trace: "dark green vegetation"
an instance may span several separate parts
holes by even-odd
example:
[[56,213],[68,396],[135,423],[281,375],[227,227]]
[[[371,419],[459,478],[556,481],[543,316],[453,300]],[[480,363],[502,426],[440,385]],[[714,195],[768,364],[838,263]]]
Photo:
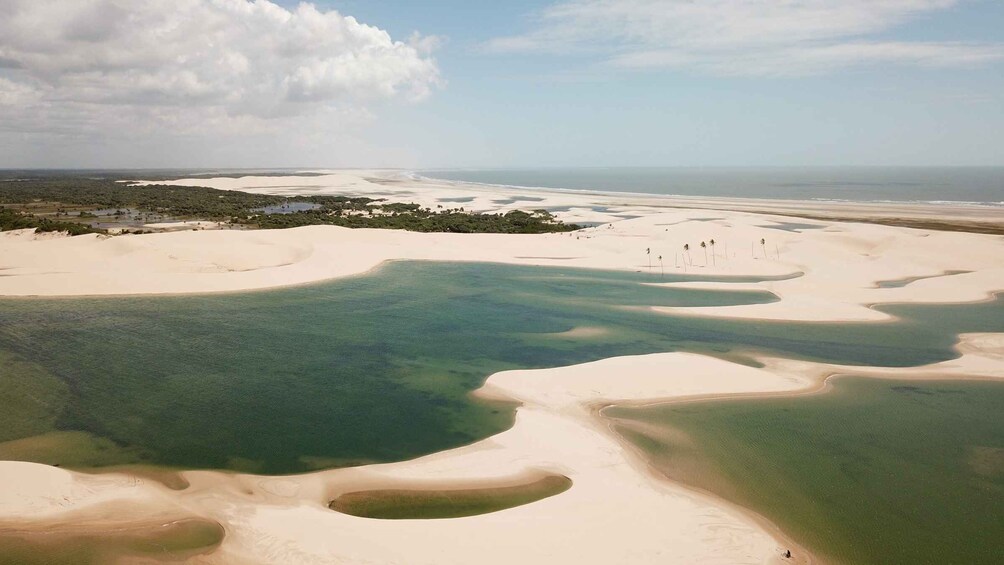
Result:
[[[355,228],[383,228],[430,232],[491,233],[542,233],[572,231],[580,226],[563,224],[544,210],[531,212],[515,211],[504,214],[467,213],[460,209],[424,209],[415,204],[390,203],[370,198],[320,195],[297,197],[272,196],[194,186],[155,185],[137,186],[122,181],[131,178],[108,174],[99,177],[76,174],[19,177],[0,174],[0,209],[9,208],[0,217],[0,227],[11,230],[7,226],[34,227],[43,231],[70,231],[72,235],[100,231],[95,210],[113,210],[120,217],[130,210],[136,211],[137,219],[162,220],[166,218],[223,221],[235,227],[264,228],[288,228],[309,225],[332,225]],[[273,210],[293,204],[291,209],[268,214],[262,210]]]
[[[44,206],[48,208],[56,207],[57,212],[69,209],[77,210],[84,209],[117,209],[134,208],[176,217],[199,217],[216,220],[249,213],[254,208],[280,204],[289,200],[285,197],[253,194],[245,192],[220,190],[205,187],[162,185],[137,186],[131,185],[114,178],[45,178],[0,182],[0,204],[8,206],[21,205],[29,209]],[[351,206],[369,204],[370,199],[348,199],[336,197],[312,197],[322,199],[333,207],[343,203]]]
[[16,230],[34,228],[38,231],[45,232],[67,232],[71,235],[79,235],[87,233],[100,233],[104,231],[81,223],[55,220],[16,210],[0,207],[0,231]]
[[620,420],[619,431],[647,452],[656,466],[672,478],[711,491],[762,514],[827,562],[846,564],[999,564],[1004,540],[1004,385],[992,382],[917,382],[840,378],[830,393],[806,397],[691,403],[638,408],[608,408],[603,414]]
[[158,523],[144,526],[117,526],[98,533],[87,533],[71,530],[64,532],[49,528],[42,532],[17,531],[0,528],[0,565],[51,565],[55,564],[100,565],[140,558],[161,561],[177,562],[214,549],[223,539],[225,532],[219,524],[198,520],[185,520],[163,525]]
[[330,508],[339,512],[361,517],[381,519],[433,519],[452,518],[485,514],[528,504],[564,492],[573,485],[569,478],[558,475],[551,475],[530,483],[514,486],[440,490],[424,490],[393,489],[362,491],[343,494],[329,504]]
[[[698,351],[741,360],[749,349],[838,362],[898,366],[922,364],[954,357],[953,344],[959,331],[1004,331],[1004,304],[1000,301],[980,304],[881,308],[904,318],[896,323],[844,324],[781,323],[676,318],[622,306],[742,304],[776,300],[771,294],[674,289],[638,284],[686,277],[498,265],[493,264],[391,263],[371,275],[292,289],[228,295],[0,301],[0,383],[0,458],[31,460],[76,467],[140,464],[285,473],[364,462],[400,460],[466,444],[511,426],[513,406],[484,404],[467,396],[490,374],[503,369],[563,366],[614,356],[679,350]],[[554,334],[578,327],[602,328],[602,333],[569,337]]]
[[369,228],[400,229],[422,232],[486,233],[500,233],[523,234],[562,232],[577,230],[580,226],[573,224],[565,224],[555,219],[553,215],[543,209],[530,212],[512,211],[503,214],[465,212],[458,209],[440,210],[424,209],[415,204],[393,204],[375,204],[367,206],[364,213],[333,213],[328,209],[309,210],[285,214],[262,214],[251,217],[248,221],[253,222],[259,227],[272,229],[295,227],[306,225],[334,225],[353,228]]

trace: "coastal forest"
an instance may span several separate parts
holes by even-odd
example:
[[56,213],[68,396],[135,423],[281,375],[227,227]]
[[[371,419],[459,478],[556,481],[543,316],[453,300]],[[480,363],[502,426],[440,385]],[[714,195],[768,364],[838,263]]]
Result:
[[133,184],[125,174],[76,172],[36,174],[30,171],[10,171],[0,174],[0,231],[30,228],[45,232],[60,231],[75,235],[86,233],[108,233],[111,225],[123,226],[116,231],[141,234],[147,221],[201,220],[219,222],[225,227],[240,229],[278,229],[312,225],[332,225],[353,228],[378,228],[428,232],[484,233],[545,233],[575,231],[581,226],[561,222],[546,210],[477,213],[458,208],[423,208],[413,203],[390,202],[366,197],[319,195],[290,197],[190,186]]

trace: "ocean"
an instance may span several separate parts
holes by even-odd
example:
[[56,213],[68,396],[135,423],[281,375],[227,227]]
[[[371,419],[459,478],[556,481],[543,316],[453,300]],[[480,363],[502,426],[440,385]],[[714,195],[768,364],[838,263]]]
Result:
[[609,168],[470,169],[443,169],[417,171],[420,177],[500,186],[673,195],[679,196],[871,202],[963,203],[978,206],[1004,206],[1004,167],[817,167],[795,168],[684,168],[662,167],[615,167]]

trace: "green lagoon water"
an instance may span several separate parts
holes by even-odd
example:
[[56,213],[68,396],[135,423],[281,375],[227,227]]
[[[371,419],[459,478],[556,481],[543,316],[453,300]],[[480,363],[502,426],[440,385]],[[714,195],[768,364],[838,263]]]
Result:
[[[365,462],[402,460],[476,441],[511,426],[514,406],[479,402],[468,396],[489,374],[504,369],[560,366],[619,355],[681,350],[698,351],[739,359],[750,350],[851,364],[910,366],[951,358],[958,331],[1004,331],[1004,305],[1001,301],[972,305],[882,308],[904,318],[900,322],[873,324],[784,323],[677,318],[648,312],[640,306],[743,304],[776,300],[768,293],[667,289],[640,283],[661,281],[660,275],[476,264],[399,262],[389,264],[372,274],[323,284],[274,291],[205,296],[0,300],[0,456],[83,468],[125,464],[142,464],[187,468],[223,468],[277,474]],[[552,334],[583,326],[603,328],[607,332],[593,337],[561,337]]]
[[[996,382],[919,382],[840,377],[829,393],[807,397],[673,404],[643,408],[609,408],[603,413],[621,420],[620,432],[643,448],[657,467],[673,478],[713,492],[759,512],[827,562],[850,564],[1000,564],[1004,551],[1004,387]],[[649,428],[632,428],[633,421],[648,424]]]

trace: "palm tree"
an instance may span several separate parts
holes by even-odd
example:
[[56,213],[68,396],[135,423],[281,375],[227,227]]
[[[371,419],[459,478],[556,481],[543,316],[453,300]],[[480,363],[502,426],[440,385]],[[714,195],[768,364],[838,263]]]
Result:
[[762,237],[760,241],[765,259],[767,258],[765,248],[765,239],[763,238]]
[[649,267],[650,272],[652,267],[651,262],[651,252],[650,248],[646,248],[646,253],[648,257]]
[[705,266],[706,268],[707,260],[707,246],[706,242],[702,241],[701,241],[700,245],[703,250],[704,250],[705,258]]
[[714,239],[710,239],[709,243],[711,247],[712,251],[713,266],[714,265],[716,265],[715,248],[715,243],[716,243]]
[[664,278],[664,270],[663,259],[662,255],[657,256],[660,263],[661,277],[662,278]]
[[691,263],[692,266],[692,261],[690,261],[689,246],[689,244],[684,244],[684,250],[686,255],[687,261]]

